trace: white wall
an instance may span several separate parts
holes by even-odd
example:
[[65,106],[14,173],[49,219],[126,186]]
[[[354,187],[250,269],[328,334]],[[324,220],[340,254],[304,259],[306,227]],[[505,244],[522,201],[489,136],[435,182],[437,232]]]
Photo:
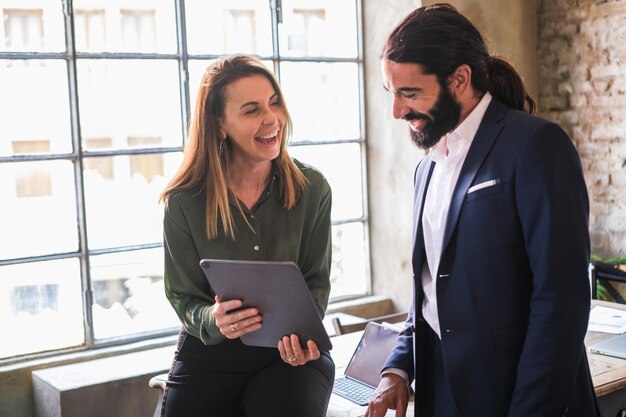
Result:
[[393,119],[391,107],[391,95],[383,89],[379,56],[387,34],[407,13],[421,5],[419,0],[363,0],[365,79],[366,102],[365,107],[368,165],[370,236],[372,286],[373,294],[390,296],[398,310],[408,310],[412,299],[412,274],[411,265],[413,172],[416,165],[424,153],[411,143],[406,122]]

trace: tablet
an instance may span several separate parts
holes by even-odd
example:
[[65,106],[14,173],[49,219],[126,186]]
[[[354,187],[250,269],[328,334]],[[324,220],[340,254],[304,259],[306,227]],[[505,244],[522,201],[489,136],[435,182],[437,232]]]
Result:
[[247,345],[277,348],[278,341],[284,336],[295,333],[299,336],[302,346],[306,349],[306,340],[314,340],[320,350],[331,350],[332,345],[324,327],[303,276],[297,265],[292,262],[246,261],[202,259],[200,265],[213,291],[223,300],[239,299],[243,301],[243,308],[256,307],[263,318],[263,326],[258,330],[241,336],[242,342]]

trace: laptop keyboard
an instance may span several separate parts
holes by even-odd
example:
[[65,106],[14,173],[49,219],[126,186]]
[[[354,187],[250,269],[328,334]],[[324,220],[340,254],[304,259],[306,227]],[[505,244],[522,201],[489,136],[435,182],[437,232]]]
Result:
[[375,391],[373,388],[349,379],[341,377],[335,380],[333,388],[334,393],[360,405],[367,405]]

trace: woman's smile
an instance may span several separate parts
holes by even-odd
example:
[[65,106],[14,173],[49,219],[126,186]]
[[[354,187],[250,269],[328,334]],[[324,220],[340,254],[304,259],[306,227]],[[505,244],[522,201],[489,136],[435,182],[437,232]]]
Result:
[[276,129],[275,131],[270,133],[266,135],[260,136],[255,137],[255,141],[265,145],[272,145],[276,143],[277,139],[278,133],[280,129]]

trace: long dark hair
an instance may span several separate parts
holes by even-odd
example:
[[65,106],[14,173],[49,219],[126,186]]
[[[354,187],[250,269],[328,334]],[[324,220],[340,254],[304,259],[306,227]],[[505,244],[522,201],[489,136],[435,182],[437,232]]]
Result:
[[442,3],[416,9],[403,19],[393,30],[388,37],[381,55],[383,59],[401,63],[416,63],[421,65],[425,73],[436,75],[442,87],[447,79],[462,63],[468,65],[472,71],[472,86],[482,93],[488,91],[508,107],[526,111],[532,114],[536,111],[535,101],[528,94],[521,77],[512,65],[500,57],[490,56],[482,36],[473,24],[452,6]]

